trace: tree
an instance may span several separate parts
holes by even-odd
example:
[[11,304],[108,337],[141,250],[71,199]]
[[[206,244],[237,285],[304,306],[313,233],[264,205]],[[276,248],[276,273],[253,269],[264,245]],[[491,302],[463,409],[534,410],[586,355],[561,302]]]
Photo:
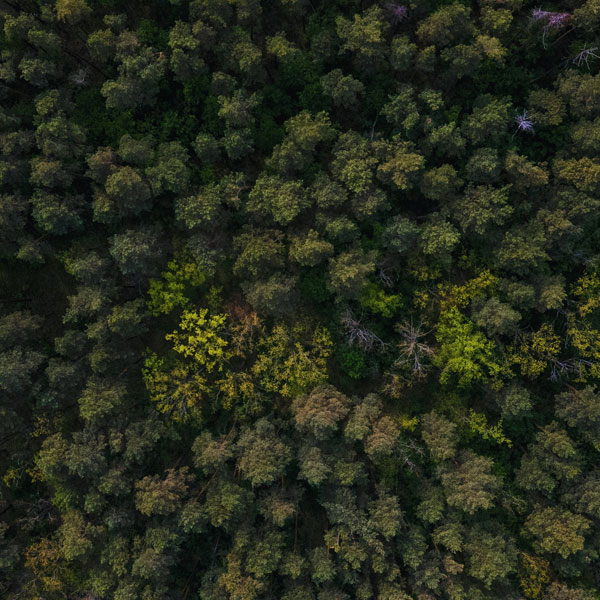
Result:
[[346,216],[342,216],[331,218],[324,214],[318,216],[318,222],[327,237],[335,244],[342,244],[356,241],[360,236],[360,232],[356,224]]
[[34,194],[31,200],[32,206],[32,214],[40,230],[57,235],[64,235],[72,231],[81,229],[83,222],[81,216],[83,201],[81,196],[66,195],[62,196],[45,192],[41,190],[37,190]]
[[290,258],[304,266],[314,266],[322,262],[333,254],[334,250],[333,245],[325,240],[320,239],[317,231],[310,229],[305,236],[300,236],[293,238],[290,247]]
[[584,389],[580,390],[573,389],[569,391],[557,395],[556,399],[557,405],[556,414],[567,422],[569,426],[577,428],[592,444],[596,449],[600,449],[600,404],[595,389],[587,385]]
[[180,193],[187,189],[189,177],[189,171],[187,164],[189,161],[189,156],[187,151],[180,142],[167,142],[159,145],[154,166],[146,168],[145,172],[151,184],[154,194],[160,194],[165,192]]
[[33,382],[33,378],[45,360],[44,354],[31,350],[25,350],[17,347],[7,351],[0,353],[0,387],[6,394],[15,395],[23,394],[29,389]]
[[274,229],[248,229],[238,235],[233,241],[233,247],[238,253],[233,266],[233,273],[244,276],[249,276],[267,275],[271,270],[283,266],[283,256],[284,250],[282,233]]
[[67,21],[74,24],[89,17],[92,11],[86,3],[85,0],[56,0],[56,13],[59,20]]
[[455,457],[457,441],[456,425],[433,411],[422,416],[422,436],[431,454],[435,460],[439,461]]
[[386,27],[383,10],[375,5],[365,11],[363,15],[355,14],[353,23],[340,15],[336,20],[337,33],[342,41],[342,50],[354,53],[365,62],[369,60],[373,61],[382,57],[385,52],[385,42],[384,35]]
[[380,160],[380,164],[377,170],[377,177],[383,182],[391,185],[397,189],[403,191],[410,190],[415,184],[418,177],[423,169],[425,161],[423,156],[415,151],[414,145],[410,142],[399,142],[393,145],[386,142],[376,142],[375,148]]
[[545,235],[542,229],[537,223],[531,222],[513,228],[506,232],[504,238],[499,247],[497,255],[501,266],[518,274],[524,274],[540,268],[540,265],[549,258],[545,248],[546,246],[546,240]]
[[266,391],[278,393],[285,397],[293,397],[308,392],[317,386],[327,382],[327,360],[331,353],[332,342],[328,331],[320,326],[310,330],[299,325],[291,329],[282,324],[277,324],[269,335],[260,340],[258,347],[259,352],[251,370]]
[[332,180],[325,173],[320,173],[315,179],[311,186],[311,196],[314,200],[317,206],[321,209],[326,209],[343,206],[348,198],[348,193],[346,189],[338,183]]
[[186,307],[191,303],[192,290],[202,285],[206,279],[204,274],[195,263],[183,260],[174,260],[169,262],[166,270],[161,275],[161,279],[150,279],[148,294],[149,295],[148,306],[154,315],[172,312],[177,306]]
[[580,457],[575,446],[567,434],[557,423],[553,422],[545,427],[537,434],[535,443],[531,445],[528,453],[523,456],[520,468],[517,473],[517,483],[526,490],[539,490],[549,494],[561,480],[571,481],[580,474]]
[[508,540],[501,536],[473,528],[465,544],[465,550],[469,557],[467,572],[472,576],[482,581],[486,588],[490,589],[493,584],[503,579],[512,572],[516,571],[517,552],[512,540]]
[[564,559],[584,548],[585,534],[590,527],[590,522],[585,518],[561,507],[545,507],[537,505],[527,518],[524,529],[534,538],[534,545],[539,552],[559,554]]
[[399,532],[402,521],[402,512],[400,508],[399,501],[397,497],[382,492],[377,499],[371,502],[369,508],[369,525],[381,534],[386,539],[391,539]]
[[297,478],[306,480],[309,485],[317,487],[328,478],[331,472],[331,468],[324,459],[323,454],[318,447],[310,446],[304,446],[300,449],[299,456],[299,463],[300,469]]
[[332,126],[328,114],[322,111],[313,116],[306,109],[283,123],[287,134],[282,143],[275,146],[267,164],[282,174],[293,174],[302,172],[312,161],[318,147],[330,142],[335,138],[335,132]]
[[364,92],[364,86],[361,81],[355,79],[350,75],[344,76],[342,69],[335,69],[322,77],[321,78],[321,84],[325,93],[330,96],[336,106],[350,110],[354,109],[358,106],[359,98]]
[[510,102],[505,99],[496,98],[488,94],[480,97],[475,101],[473,112],[465,120],[461,126],[465,134],[475,145],[479,145],[483,143],[497,143],[500,139],[506,135],[509,122],[509,114]]
[[208,315],[208,309],[201,309],[197,311],[184,310],[179,325],[179,329],[165,336],[166,341],[171,341],[175,352],[193,360],[197,365],[203,367],[209,373],[215,369],[219,371],[223,370],[224,362],[231,356],[227,350],[228,342],[221,336],[226,320],[226,315],[220,314]]
[[173,512],[181,508],[182,501],[186,496],[191,478],[187,471],[186,467],[179,469],[171,469],[167,470],[164,480],[158,476],[147,476],[140,480],[136,484],[136,507],[142,514],[149,515],[165,515]]
[[120,234],[114,235],[111,240],[110,253],[124,275],[137,275],[146,276],[155,274],[162,260],[162,244],[158,234],[155,230],[145,228],[130,229]]
[[371,155],[368,142],[356,132],[350,131],[340,135],[334,149],[334,159],[331,164],[331,173],[352,192],[358,193],[364,190],[372,181],[374,168],[377,164],[377,159]]
[[417,243],[419,230],[417,225],[407,218],[401,216],[397,216],[388,221],[384,230],[384,240],[387,245],[400,254],[404,254],[415,247]]
[[96,195],[94,210],[96,220],[103,222],[110,222],[115,219],[131,216],[135,216],[150,209],[152,193],[150,187],[139,171],[131,167],[125,166],[114,170],[106,179],[105,184],[106,195],[100,193]]
[[548,174],[545,168],[546,164],[538,165],[529,161],[524,157],[512,151],[507,153],[504,163],[506,172],[516,189],[520,191],[524,191],[530,187],[542,186],[547,184],[549,180]]
[[206,378],[200,375],[195,365],[178,361],[172,363],[160,358],[155,354],[150,354],[145,360],[143,372],[143,379],[151,401],[155,404],[158,411],[167,415],[175,421],[199,421],[202,417],[202,410],[205,398],[209,390]]
[[529,113],[533,121],[541,126],[548,126],[555,127],[561,124],[566,113],[566,108],[563,101],[558,94],[549,90],[541,89],[531,91],[529,95]]
[[15,346],[25,344],[36,339],[43,322],[41,316],[32,314],[29,310],[13,312],[0,317],[0,349],[4,351],[10,349]]
[[247,300],[259,314],[280,316],[287,315],[294,312],[297,306],[298,301],[295,277],[286,276],[278,273],[273,275],[267,280],[260,280],[246,283],[243,287]]
[[372,430],[365,440],[364,445],[366,453],[375,459],[392,455],[397,448],[397,443],[400,436],[400,432],[397,424],[390,416],[384,416],[373,422]]
[[439,324],[436,336],[440,347],[433,360],[434,364],[442,368],[440,380],[443,385],[455,380],[459,386],[465,387],[476,381],[484,381],[489,377],[494,377],[500,374],[501,366],[494,360],[494,345],[480,332],[476,330],[472,322],[466,318],[454,307],[444,314]]
[[460,187],[462,183],[455,169],[450,164],[446,164],[439,167],[431,169],[425,172],[421,184],[421,191],[426,198],[438,201],[447,200],[453,196],[456,190]]
[[432,128],[423,144],[428,150],[431,149],[442,155],[447,155],[451,157],[458,156],[463,154],[466,143],[455,121],[454,121]]
[[460,239],[460,234],[452,224],[445,220],[437,218],[434,218],[421,229],[421,242],[424,253],[435,257],[442,261],[450,262],[450,254]]
[[491,473],[493,461],[487,457],[479,456],[467,449],[459,455],[457,466],[441,466],[440,474],[448,505],[464,511],[471,515],[481,509],[488,509],[493,505],[493,501],[500,482],[496,476]]
[[388,121],[396,126],[405,130],[408,135],[414,135],[414,129],[419,122],[420,118],[419,108],[415,97],[416,93],[415,89],[409,85],[401,85],[398,90],[398,94],[390,98],[390,102],[382,108],[382,112]]
[[93,526],[85,520],[81,512],[75,509],[71,509],[65,513],[60,530],[60,545],[62,554],[67,561],[76,559],[90,551],[93,548],[92,537],[94,530]]
[[483,147],[476,150],[469,160],[466,167],[468,179],[476,183],[485,184],[494,183],[498,178],[501,166],[497,150],[493,148],[489,148]]
[[255,185],[249,196],[249,201],[247,205],[248,210],[264,216],[270,216],[277,223],[281,225],[287,225],[309,206],[309,201],[300,182],[283,180],[281,177],[264,175],[256,181]]
[[91,377],[87,382],[82,394],[79,399],[80,413],[83,419],[91,423],[97,423],[103,421],[105,417],[111,415],[115,409],[119,408],[123,404],[126,397],[126,389],[122,382],[113,382],[95,377]]
[[561,180],[572,185],[578,190],[583,192],[596,193],[599,189],[598,178],[600,174],[600,164],[594,160],[586,157],[579,159],[556,160],[554,164],[554,171],[556,176]]
[[588,73],[580,73],[574,70],[568,70],[570,71],[558,79],[558,92],[565,100],[574,114],[578,116],[595,118],[600,115],[600,102],[597,97],[597,90],[600,80],[597,75],[593,76]]
[[216,30],[199,19],[194,25],[181,21],[176,21],[173,27],[169,32],[169,39],[168,43],[171,49],[170,66],[177,79],[183,82],[190,79],[196,74],[206,70],[206,64],[201,55],[214,44],[216,37]]
[[515,332],[518,324],[522,316],[507,304],[500,301],[496,298],[491,298],[484,303],[479,305],[474,312],[474,321],[491,335],[506,335]]
[[221,107],[218,114],[225,122],[228,127],[241,128],[253,125],[255,119],[252,112],[259,104],[259,99],[255,93],[249,96],[242,90],[235,90],[231,97],[223,96],[218,97]]
[[517,384],[511,384],[500,394],[497,400],[501,408],[503,415],[511,416],[512,417],[526,414],[531,410],[532,406],[531,396],[527,389]]
[[593,600],[593,592],[580,588],[571,588],[566,585],[557,582],[553,582],[546,590],[542,600]]
[[127,109],[135,107],[152,105],[158,92],[159,82],[164,75],[167,67],[167,62],[162,53],[155,53],[152,48],[141,46],[132,32],[123,32],[117,45],[117,56],[119,74],[116,79],[104,81],[100,92],[106,99],[107,108]]
[[349,413],[349,400],[332,386],[321,386],[313,389],[309,395],[299,396],[292,402],[292,409],[298,429],[302,431],[309,431],[316,439],[324,439],[336,430],[340,421]]
[[367,276],[372,273],[375,267],[375,257],[373,253],[365,254],[358,250],[351,250],[329,260],[329,286],[332,291],[342,298],[354,298],[358,297],[367,281]]
[[391,47],[391,53],[389,59],[392,66],[395,70],[402,72],[408,71],[415,58],[417,51],[417,45],[411,42],[409,36],[399,36],[397,35],[393,37]]
[[254,427],[241,434],[236,446],[238,458],[238,465],[243,475],[253,486],[257,486],[271,483],[283,474],[284,469],[291,458],[291,453],[289,448],[286,444],[276,437],[274,425],[264,418],[255,423]]
[[473,33],[473,28],[469,21],[470,9],[460,4],[456,3],[439,9],[424,20],[419,26],[417,30],[417,36],[422,44],[436,44],[439,48],[449,46],[453,43],[469,36]]

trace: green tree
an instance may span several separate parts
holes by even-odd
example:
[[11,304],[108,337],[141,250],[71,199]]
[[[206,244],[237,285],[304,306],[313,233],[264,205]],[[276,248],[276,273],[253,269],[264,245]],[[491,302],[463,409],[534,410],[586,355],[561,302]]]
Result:
[[124,275],[137,275],[146,276],[155,274],[161,262],[163,257],[161,240],[157,232],[149,228],[128,229],[122,233],[114,235],[111,240],[110,253]]
[[585,535],[590,526],[590,522],[582,516],[573,513],[561,507],[548,507],[536,506],[526,520],[525,529],[534,539],[534,544],[538,551],[546,553],[555,553],[566,559],[571,555],[583,549],[585,541]]
[[372,273],[375,267],[375,256],[372,252],[366,254],[358,250],[351,250],[329,260],[329,286],[332,291],[342,298],[354,298],[358,297],[367,281],[368,275]]
[[372,61],[381,58],[385,52],[385,36],[386,24],[382,9],[376,6],[372,6],[361,15],[355,13],[353,23],[342,16],[337,17],[336,22],[337,33],[342,41],[342,50],[356,54],[359,58]]
[[291,453],[289,447],[277,437],[274,425],[264,418],[255,423],[254,427],[241,434],[236,446],[239,468],[245,478],[254,486],[258,486],[271,483],[283,474],[285,468],[291,458]]
[[459,3],[455,3],[450,5],[442,7],[422,21],[417,30],[417,36],[422,44],[435,44],[439,47],[444,47],[472,35],[473,31],[473,26],[469,21],[470,9]]
[[173,512],[181,508],[182,501],[186,496],[191,478],[187,471],[186,467],[179,469],[168,469],[163,480],[160,476],[147,476],[136,482],[136,507],[142,514],[149,515],[165,515]]
[[263,175],[256,182],[254,187],[250,193],[247,206],[248,210],[262,216],[271,217],[277,224],[287,225],[309,206],[310,202],[300,182],[296,181],[288,181],[276,176]]
[[422,437],[434,459],[438,461],[449,459],[455,457],[458,438],[456,425],[434,411],[432,411],[422,416]]
[[321,84],[325,93],[330,96],[336,106],[350,110],[358,108],[359,98],[364,92],[364,86],[360,80],[355,79],[350,75],[344,76],[342,69],[335,69],[322,77],[321,78]]
[[292,402],[292,409],[298,430],[310,432],[317,439],[325,438],[337,429],[339,421],[343,420],[349,410],[349,400],[332,386],[322,386],[314,388],[309,395],[299,396]]
[[595,389],[587,385],[584,389],[580,390],[573,389],[569,391],[557,395],[556,399],[557,405],[556,414],[567,422],[569,426],[577,428],[596,449],[600,449],[600,406]]
[[491,508],[500,483],[498,479],[492,472],[493,461],[487,457],[479,456],[466,449],[459,455],[457,464],[453,467],[444,465],[440,470],[440,475],[444,488],[448,505],[472,514],[481,509],[485,510]]
[[278,273],[265,280],[259,280],[247,283],[243,285],[244,292],[248,301],[255,309],[260,314],[266,315],[281,316],[289,315],[296,310],[298,303],[298,295],[296,285],[296,278],[292,276],[287,276]]
[[516,549],[512,540],[508,540],[503,537],[474,528],[467,539],[465,545],[466,552],[469,556],[467,571],[471,576],[482,581],[485,587],[489,589],[496,582],[503,579],[512,572],[516,572],[517,554]]

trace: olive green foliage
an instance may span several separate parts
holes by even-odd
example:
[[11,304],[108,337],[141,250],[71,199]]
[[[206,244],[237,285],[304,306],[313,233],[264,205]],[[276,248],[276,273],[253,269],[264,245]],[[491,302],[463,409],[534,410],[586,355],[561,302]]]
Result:
[[543,4],[511,0],[440,1],[322,0],[4,0],[0,11],[0,599],[26,600],[598,600],[600,566],[600,115],[600,0]]

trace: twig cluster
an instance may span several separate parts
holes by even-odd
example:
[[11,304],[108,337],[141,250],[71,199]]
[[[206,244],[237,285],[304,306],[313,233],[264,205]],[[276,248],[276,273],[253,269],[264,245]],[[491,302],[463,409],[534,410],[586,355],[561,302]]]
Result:
[[580,66],[585,63],[589,71],[589,60],[593,58],[600,58],[596,53],[599,47],[593,47],[591,48],[585,48],[578,53],[572,60],[573,64]]
[[419,377],[424,377],[427,369],[427,358],[433,356],[434,351],[423,339],[429,333],[422,330],[422,323],[415,327],[412,323],[403,323],[396,327],[402,338],[399,346],[401,357],[398,362],[402,364],[406,364],[410,365],[414,376]]
[[365,327],[360,321],[355,318],[348,309],[343,316],[341,322],[348,334],[348,342],[350,346],[356,344],[364,350],[370,350],[377,346],[382,348],[386,345],[377,335]]

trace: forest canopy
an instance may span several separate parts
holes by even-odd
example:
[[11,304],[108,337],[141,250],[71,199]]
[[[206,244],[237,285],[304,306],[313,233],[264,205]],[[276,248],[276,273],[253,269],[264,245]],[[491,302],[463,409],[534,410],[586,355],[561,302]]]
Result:
[[17,600],[599,600],[600,578],[600,1],[439,0],[0,0],[0,598]]

